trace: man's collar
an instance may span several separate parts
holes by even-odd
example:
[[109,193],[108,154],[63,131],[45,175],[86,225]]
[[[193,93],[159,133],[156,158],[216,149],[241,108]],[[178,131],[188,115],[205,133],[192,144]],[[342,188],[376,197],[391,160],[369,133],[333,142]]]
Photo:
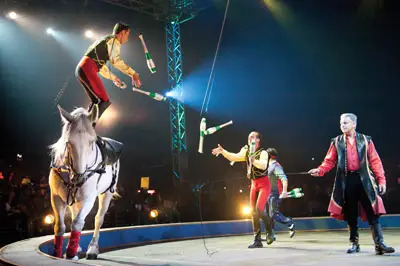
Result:
[[350,138],[348,137],[353,138],[354,137],[355,138],[357,134],[357,133],[355,130],[354,133],[349,135],[345,134],[344,134],[346,138]]

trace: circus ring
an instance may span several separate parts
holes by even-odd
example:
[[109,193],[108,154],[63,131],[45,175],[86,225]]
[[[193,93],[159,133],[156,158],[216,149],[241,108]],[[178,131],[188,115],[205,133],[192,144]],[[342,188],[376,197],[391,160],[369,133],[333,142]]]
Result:
[[[361,229],[360,236],[361,252],[354,254],[346,254],[348,235],[346,228],[346,223],[328,217],[308,218],[295,218],[297,234],[291,240],[286,232],[287,228],[279,224],[275,226],[277,233],[277,241],[268,247],[265,243],[264,248],[256,249],[246,248],[252,241],[252,228],[250,220],[244,220],[166,224],[101,229],[99,243],[100,253],[97,260],[87,260],[83,258],[77,261],[69,261],[52,257],[53,241],[53,236],[38,237],[16,242],[3,247],[0,251],[0,263],[8,265],[75,265],[79,264],[90,265],[265,265],[269,264],[282,265],[341,265],[400,265],[400,215],[387,215],[380,218],[384,232],[385,242],[396,249],[395,253],[376,257],[370,231]],[[84,253],[91,239],[93,231],[84,231],[81,237],[80,244]],[[360,228],[367,229],[369,224],[360,221]],[[64,249],[69,239],[66,233],[64,241]]]

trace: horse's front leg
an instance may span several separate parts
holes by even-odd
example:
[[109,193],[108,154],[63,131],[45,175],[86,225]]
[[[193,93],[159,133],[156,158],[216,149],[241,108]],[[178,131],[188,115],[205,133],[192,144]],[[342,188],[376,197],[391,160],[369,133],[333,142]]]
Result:
[[66,256],[69,259],[73,259],[77,255],[77,251],[79,246],[79,241],[82,229],[83,229],[86,217],[92,208],[94,204],[96,197],[94,196],[73,204],[72,208],[73,218],[71,226],[71,232],[69,242],[67,247]]
[[63,244],[63,236],[65,232],[64,215],[65,217],[66,204],[61,198],[60,196],[56,195],[53,193],[51,193],[51,200],[52,208],[55,216],[54,235],[55,233],[54,243],[53,256],[60,258],[62,258]]
[[88,259],[96,259],[99,253],[98,243],[99,237],[99,231],[103,223],[104,219],[104,217],[108,209],[111,199],[112,199],[113,193],[109,192],[107,192],[99,196],[99,207],[95,220],[95,228],[94,232],[93,237],[89,245],[87,250],[86,257]]

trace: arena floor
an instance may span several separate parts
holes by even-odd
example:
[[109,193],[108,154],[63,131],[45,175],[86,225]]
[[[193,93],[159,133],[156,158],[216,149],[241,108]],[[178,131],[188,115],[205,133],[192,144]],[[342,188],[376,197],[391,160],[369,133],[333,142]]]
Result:
[[95,265],[275,265],[332,265],[336,266],[353,265],[400,265],[400,230],[384,230],[385,242],[396,249],[395,253],[382,256],[375,255],[373,241],[369,230],[360,230],[360,237],[361,252],[354,254],[345,254],[348,247],[348,233],[344,231],[333,231],[307,232],[301,231],[297,232],[293,239],[290,239],[286,232],[278,233],[276,242],[269,246],[264,243],[264,247],[257,249],[248,249],[247,246],[252,243],[252,235],[211,238],[204,239],[208,252],[205,247],[202,239],[180,241],[149,245],[112,251],[100,254],[97,260],[80,259],[80,263]]

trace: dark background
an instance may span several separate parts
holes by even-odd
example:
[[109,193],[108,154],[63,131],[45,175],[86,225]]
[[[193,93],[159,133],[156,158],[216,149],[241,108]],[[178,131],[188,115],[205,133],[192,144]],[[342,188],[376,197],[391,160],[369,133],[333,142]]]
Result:
[[[110,126],[100,125],[96,128],[99,135],[113,138],[125,144],[121,161],[120,184],[127,193],[138,189],[141,176],[151,176],[150,186],[160,192],[162,197],[180,201],[182,220],[198,220],[197,199],[192,187],[204,183],[204,218],[212,220],[237,218],[237,206],[247,200],[248,186],[243,165],[237,164],[232,168],[225,159],[211,156],[211,149],[219,143],[230,151],[237,152],[245,144],[250,131],[257,130],[263,134],[264,147],[274,147],[280,152],[280,161],[287,172],[306,171],[319,165],[328,149],[331,138],[341,133],[339,127],[339,116],[346,111],[358,114],[358,131],[371,136],[383,162],[387,178],[388,192],[384,200],[389,213],[399,212],[399,186],[396,179],[400,176],[399,135],[400,5],[399,1],[340,0],[322,1],[313,0],[249,1],[231,0],[216,67],[213,89],[206,117],[209,126],[233,120],[234,124],[205,139],[204,155],[197,154],[200,113],[225,9],[225,1],[216,0],[194,19],[181,25],[181,40],[183,56],[183,87],[185,95],[187,140],[189,157],[189,170],[177,189],[173,188],[170,140],[171,141],[168,103],[161,103],[127,89],[122,91],[106,80],[104,85],[119,116]],[[139,39],[132,34],[128,43],[122,47],[122,58],[141,74],[143,89],[163,93],[168,92],[165,33],[164,24],[149,16],[99,1],[1,1],[0,38],[0,114],[1,118],[0,169],[5,175],[13,169],[19,177],[28,175],[35,179],[47,173],[50,159],[47,146],[55,142],[60,136],[61,121],[55,103],[70,111],[75,107],[88,105],[88,98],[74,76],[75,66],[92,41],[83,36],[84,29],[90,28],[101,36],[110,33],[114,24],[119,21],[124,21],[131,25],[136,33],[142,32],[157,67],[157,74],[152,74],[148,71]],[[303,199],[284,201],[283,211],[292,216],[325,215],[334,176],[334,170],[322,179],[296,175],[288,177],[290,188],[302,187],[306,195]],[[15,21],[9,20],[4,15],[13,8],[22,16]],[[56,32],[55,36],[46,35],[45,31],[50,25]],[[114,70],[128,84],[130,78]],[[23,161],[16,161],[17,152],[23,155]],[[64,86],[64,91],[58,100],[57,96]]]

